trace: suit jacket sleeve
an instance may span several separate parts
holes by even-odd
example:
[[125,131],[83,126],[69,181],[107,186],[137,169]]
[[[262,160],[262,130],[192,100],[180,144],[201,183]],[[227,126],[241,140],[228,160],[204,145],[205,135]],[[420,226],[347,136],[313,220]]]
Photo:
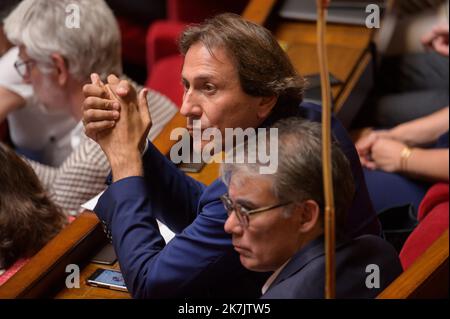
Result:
[[[362,168],[357,151],[351,139],[346,130],[337,118],[333,116],[331,126],[333,135],[339,143],[341,149],[344,153],[349,161],[351,168],[356,190],[351,206],[348,211],[346,224],[348,233],[353,237],[365,234],[381,235],[381,228],[376,214],[372,204],[366,184]],[[317,105],[309,103],[302,103],[300,110],[300,115],[304,118],[316,122],[321,122],[321,108]]]
[[197,210],[199,203],[199,199],[206,187],[205,185],[191,178],[181,171],[169,160],[158,151],[152,143],[148,143],[148,148],[143,158],[144,172],[144,179],[147,192],[146,196],[151,193],[151,207],[154,217],[166,224],[173,232],[178,233],[191,224],[197,216]]
[[[227,189],[218,181],[211,191],[204,191],[205,186],[187,177],[164,158],[153,146],[149,144],[149,148],[145,156],[145,177],[128,177],[112,184],[101,197],[95,211],[108,231],[118,256],[126,284],[132,295],[137,298],[154,298],[196,296],[205,296],[218,272],[226,276],[227,272],[235,271],[239,263],[233,251],[229,235],[224,232],[223,227],[226,213],[218,197]],[[160,218],[171,228],[180,232],[166,246],[157,226],[156,217]]]

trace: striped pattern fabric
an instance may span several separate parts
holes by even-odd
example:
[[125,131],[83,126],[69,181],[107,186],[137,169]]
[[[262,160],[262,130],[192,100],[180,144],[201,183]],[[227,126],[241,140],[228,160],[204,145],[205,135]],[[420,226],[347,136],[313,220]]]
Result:
[[[80,205],[93,197],[106,188],[105,181],[110,171],[110,167],[106,157],[98,144],[89,138],[83,132],[79,146],[71,153],[61,166],[56,168],[48,166],[26,159],[32,167],[55,203],[63,208],[66,213],[72,215],[76,214],[81,210]],[[177,107],[166,97],[154,91],[149,89],[148,95],[149,109],[151,113],[153,124],[148,136],[151,141],[156,138],[163,128],[178,111]]]

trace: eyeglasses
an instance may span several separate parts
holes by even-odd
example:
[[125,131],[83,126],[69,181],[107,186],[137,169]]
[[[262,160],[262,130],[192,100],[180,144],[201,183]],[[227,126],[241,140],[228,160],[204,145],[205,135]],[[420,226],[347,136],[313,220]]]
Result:
[[23,78],[27,77],[30,72],[30,68],[36,63],[36,61],[29,59],[31,60],[22,61],[24,60],[19,60],[14,63],[14,66],[19,75]]
[[233,211],[235,212],[238,219],[241,225],[245,228],[249,226],[250,215],[265,212],[277,208],[291,204],[291,202],[281,203],[251,210],[249,210],[237,203],[236,204],[230,199],[229,194],[225,194],[220,197],[229,216],[230,216]]

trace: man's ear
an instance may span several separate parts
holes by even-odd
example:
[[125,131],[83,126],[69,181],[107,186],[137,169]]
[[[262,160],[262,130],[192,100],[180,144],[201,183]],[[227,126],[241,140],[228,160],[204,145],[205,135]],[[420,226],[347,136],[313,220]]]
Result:
[[60,55],[54,52],[51,56],[53,62],[56,70],[56,79],[58,83],[60,86],[64,86],[67,84],[69,77],[69,71],[67,63],[65,59]]
[[260,119],[264,119],[268,117],[270,113],[276,104],[278,100],[278,96],[271,96],[269,97],[262,97],[260,102],[258,106],[258,112],[257,114]]
[[320,212],[320,208],[318,204],[313,200],[307,200],[300,205],[296,207],[294,214],[298,214],[300,219],[299,226],[299,232],[303,233],[307,233],[316,228],[319,223]]

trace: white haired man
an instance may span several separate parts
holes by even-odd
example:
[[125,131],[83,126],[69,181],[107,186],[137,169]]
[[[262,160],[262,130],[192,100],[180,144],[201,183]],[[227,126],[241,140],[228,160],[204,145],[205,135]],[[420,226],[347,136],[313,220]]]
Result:
[[[23,0],[5,21],[5,31],[10,41],[19,47],[19,59],[16,63],[17,70],[26,83],[31,84],[38,99],[48,110],[66,108],[79,123],[72,133],[71,143],[73,151],[60,167],[52,168],[30,161],[30,163],[45,186],[51,193],[56,203],[67,211],[78,211],[80,205],[101,191],[105,188],[105,180],[110,170],[109,164],[100,147],[84,135],[81,120],[84,97],[82,90],[84,85],[89,82],[91,73],[98,73],[104,80],[107,74],[122,75],[120,40],[119,30],[113,13],[103,0],[80,0],[75,2],[71,0]],[[155,92],[150,92],[147,96],[155,125],[149,133],[150,139],[154,138],[177,111],[176,107],[167,99]],[[80,28],[73,28],[66,25],[67,9],[75,4],[77,8],[72,14],[80,13]],[[119,104],[111,103],[110,109],[119,108]]]
[[67,111],[47,112],[33,96],[33,89],[31,85],[23,83],[22,79],[13,66],[16,61],[19,49],[8,40],[3,29],[3,21],[14,9],[20,2],[20,0],[1,0],[0,5],[0,124],[7,119],[10,139],[15,150],[22,155],[47,165],[56,166],[61,164],[70,153],[71,149],[67,136],[77,123]]

